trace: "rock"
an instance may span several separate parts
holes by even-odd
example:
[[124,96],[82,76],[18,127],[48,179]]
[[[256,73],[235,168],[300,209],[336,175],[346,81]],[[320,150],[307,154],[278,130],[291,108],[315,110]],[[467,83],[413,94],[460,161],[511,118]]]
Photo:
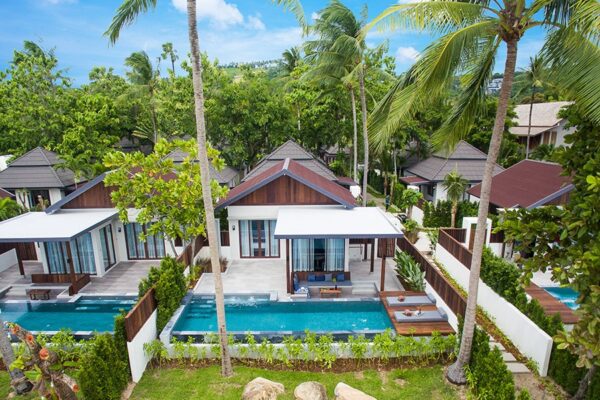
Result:
[[259,377],[257,377],[246,385],[244,388],[242,396],[242,400],[276,400],[278,395],[284,393],[284,385],[280,383],[275,382]]
[[377,399],[367,394],[346,384],[341,382],[336,385],[334,392],[335,396],[335,400],[375,400]]
[[294,391],[294,396],[295,400],[327,400],[327,396],[325,387],[321,383],[310,381],[299,384]]

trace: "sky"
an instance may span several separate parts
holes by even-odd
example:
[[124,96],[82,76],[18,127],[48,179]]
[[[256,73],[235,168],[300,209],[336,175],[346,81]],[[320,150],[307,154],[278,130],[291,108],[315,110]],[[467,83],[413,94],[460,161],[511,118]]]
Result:
[[[160,56],[162,43],[172,42],[182,59],[188,52],[186,9],[186,0],[159,0],[156,9],[140,16],[133,25],[125,28],[116,44],[111,46],[103,34],[110,24],[112,17],[122,0],[0,0],[0,70],[7,69],[15,49],[21,48],[24,40],[33,40],[47,50],[54,49],[61,69],[65,69],[76,87],[88,81],[88,72],[95,66],[113,67],[118,74],[125,74],[124,59],[134,51],[145,50],[154,61]],[[302,33],[293,15],[268,0],[199,0],[198,19],[201,50],[207,52],[211,59],[217,59],[223,64],[235,61],[246,62],[280,58],[283,51],[302,42]],[[374,31],[367,36],[367,43],[374,47],[387,40],[389,44],[389,53],[396,58],[398,72],[405,71],[434,38],[426,34],[413,32],[401,32],[383,33]],[[530,31],[520,42],[518,67],[525,66],[529,58],[541,48],[543,36],[541,31]],[[368,21],[395,2],[392,0],[345,0],[344,3],[359,15],[364,4],[368,3]],[[314,19],[327,2],[323,0],[301,0],[308,20]],[[504,60],[502,55],[496,63],[495,69],[501,72]],[[168,62],[162,61],[163,71]]]

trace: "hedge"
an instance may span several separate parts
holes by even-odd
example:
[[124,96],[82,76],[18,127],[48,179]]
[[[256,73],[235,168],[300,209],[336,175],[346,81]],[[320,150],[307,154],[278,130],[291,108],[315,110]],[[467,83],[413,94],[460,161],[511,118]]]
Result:
[[[452,203],[447,200],[439,200],[437,203],[425,202],[424,207],[423,227],[449,227],[451,224],[451,217]],[[460,226],[462,222],[463,217],[470,216],[476,216],[478,212],[478,203],[466,201],[458,202],[458,205],[456,219],[456,226]]]

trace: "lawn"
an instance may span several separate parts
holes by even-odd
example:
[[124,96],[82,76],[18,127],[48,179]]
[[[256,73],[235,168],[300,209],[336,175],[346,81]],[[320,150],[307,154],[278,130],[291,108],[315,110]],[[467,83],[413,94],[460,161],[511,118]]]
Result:
[[339,373],[341,374],[285,371],[274,371],[238,366],[234,368],[234,376],[226,379],[220,376],[220,370],[218,366],[196,369],[163,369],[147,370],[141,381],[134,389],[131,399],[141,400],[198,399],[240,400],[244,384],[259,376],[284,384],[286,390],[284,395],[280,396],[279,400],[293,400],[293,389],[300,383],[313,380],[320,382],[326,386],[329,397],[333,399],[333,391],[336,384],[342,381],[375,397],[379,400],[424,399],[437,400],[460,399],[457,389],[445,383],[442,367],[385,371],[367,370],[361,372]]

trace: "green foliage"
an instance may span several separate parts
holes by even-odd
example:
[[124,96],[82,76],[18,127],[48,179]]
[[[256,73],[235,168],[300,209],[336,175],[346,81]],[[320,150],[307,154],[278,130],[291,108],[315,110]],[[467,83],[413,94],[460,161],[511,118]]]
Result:
[[481,272],[481,279],[498,294],[514,304],[517,308],[522,309],[527,302],[525,292],[521,285],[520,280],[521,273],[515,264],[495,255],[486,247],[483,254]]
[[108,334],[97,334],[87,345],[80,363],[79,384],[86,399],[93,400],[117,400],[121,398],[121,394],[128,382],[129,378],[129,369],[112,335]]
[[531,151],[530,155],[530,159],[547,161],[556,162],[558,154],[556,149],[554,145],[550,144],[541,144]]
[[[449,227],[451,224],[452,201],[440,200],[435,203],[425,201],[424,208],[423,227]],[[461,226],[463,217],[472,216],[476,216],[478,211],[478,203],[476,202],[462,201],[457,204],[456,226]]]
[[162,365],[163,361],[167,359],[169,354],[167,349],[165,345],[159,339],[155,339],[152,341],[144,344],[143,348],[146,355],[160,366]]
[[396,263],[396,272],[404,284],[406,285],[405,289],[412,291],[425,291],[425,272],[420,270],[420,265],[407,253],[397,251],[394,260]]
[[2,221],[19,215],[25,211],[16,201],[9,198],[4,198],[0,200],[0,221]]
[[418,204],[420,200],[422,200],[423,196],[421,192],[414,190],[403,190],[399,196],[399,201],[395,204],[400,208],[406,210],[410,210],[414,206]]
[[127,336],[125,326],[125,320],[126,312],[121,309],[121,313],[115,316],[113,337],[114,337],[115,346],[122,359],[127,365],[128,371],[130,367],[129,365],[129,361],[127,345]]
[[403,231],[407,240],[414,244],[418,239],[418,235],[419,229],[418,223],[413,220],[409,219],[404,222],[403,223]]

